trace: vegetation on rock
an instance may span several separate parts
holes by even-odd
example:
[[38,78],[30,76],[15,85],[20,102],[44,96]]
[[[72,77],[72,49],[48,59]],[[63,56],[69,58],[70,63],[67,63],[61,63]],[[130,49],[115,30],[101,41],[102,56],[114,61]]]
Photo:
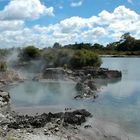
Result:
[[88,66],[99,67],[100,67],[101,63],[101,59],[100,58],[95,52],[83,49],[81,50],[76,51],[70,60],[70,66],[73,68],[80,68]]
[[6,71],[7,69],[7,65],[5,61],[0,61],[0,71]]

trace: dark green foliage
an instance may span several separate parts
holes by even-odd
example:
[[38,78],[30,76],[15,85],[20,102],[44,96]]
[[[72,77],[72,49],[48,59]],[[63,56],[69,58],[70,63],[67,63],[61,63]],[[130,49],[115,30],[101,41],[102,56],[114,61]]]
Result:
[[78,44],[77,43],[73,44],[65,45],[64,48],[67,48],[75,50],[83,49],[87,49],[87,50],[92,48],[92,44],[88,43],[80,43]]
[[65,67],[69,66],[69,62],[71,58],[72,54],[73,56],[73,51],[66,49],[60,49],[48,48],[47,50],[43,52],[43,58],[45,61],[47,67]]
[[0,64],[0,71],[6,71],[7,70],[7,66],[5,61],[1,61]]
[[46,63],[46,67],[56,67],[73,68],[79,68],[87,66],[99,67],[101,63],[101,61],[99,57],[95,52],[83,49],[81,50],[66,49],[64,48],[58,49],[50,48],[48,49],[44,52],[43,57],[44,58]]
[[117,50],[120,51],[132,51],[135,46],[135,38],[131,37],[129,33],[124,33],[126,34],[122,35],[121,39],[117,47]]
[[11,49],[0,49],[0,59],[3,59],[9,55],[11,51]]
[[41,54],[40,50],[37,48],[33,46],[29,46],[27,47],[22,49],[19,55],[20,60],[24,60],[22,61],[26,60],[24,61],[29,60],[36,59],[40,58]]
[[97,49],[100,50],[104,48],[104,46],[100,44],[96,43],[92,46],[93,49]]
[[70,64],[72,68],[80,68],[88,66],[97,67],[99,67],[101,64],[101,60],[99,56],[95,53],[92,51],[87,50],[83,49],[85,50],[79,50],[76,52],[75,52],[70,61]]
[[60,44],[56,42],[55,44],[54,42],[53,48],[61,48],[61,45]]
[[107,50],[113,50],[118,51],[121,52],[119,51],[126,52],[131,52],[140,51],[140,40],[138,39],[136,39],[129,34],[131,33],[126,33],[122,35],[120,41],[111,43],[107,45],[108,46],[104,49]]
[[104,49],[107,50],[117,50],[118,48],[118,44],[119,46],[120,42],[115,42],[107,44],[106,48]]
[[134,51],[140,51],[140,40],[135,40],[135,44],[133,48],[131,49]]

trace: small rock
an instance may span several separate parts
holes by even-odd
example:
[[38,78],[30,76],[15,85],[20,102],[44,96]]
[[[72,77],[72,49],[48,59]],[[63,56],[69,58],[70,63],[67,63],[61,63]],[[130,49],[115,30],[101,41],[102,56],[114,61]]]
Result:
[[57,127],[53,130],[56,132],[60,131],[59,130],[59,128]]
[[44,132],[47,132],[47,129],[44,129]]
[[60,125],[61,123],[61,119],[56,119],[56,123]]
[[85,129],[90,128],[92,128],[92,126],[90,125],[85,125],[84,127]]
[[44,135],[46,135],[50,136],[51,134],[51,133],[47,131],[48,132],[44,132]]

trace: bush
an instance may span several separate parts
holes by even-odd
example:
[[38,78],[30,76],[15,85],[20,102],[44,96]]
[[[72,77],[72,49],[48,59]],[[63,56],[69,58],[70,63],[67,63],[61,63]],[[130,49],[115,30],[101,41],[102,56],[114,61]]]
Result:
[[96,67],[100,67],[101,63],[101,59],[100,58],[95,52],[87,50],[77,50],[79,51],[75,52],[71,59],[70,64],[72,68],[80,68],[88,66]]
[[59,67],[76,68],[80,68],[88,66],[99,67],[101,64],[101,60],[99,56],[97,54],[92,51],[86,50],[84,49],[80,50],[64,49],[48,49],[43,56],[45,59],[47,68],[48,67]]
[[6,62],[2,61],[1,63],[0,61],[0,71],[6,71],[7,69],[7,67]]
[[94,52],[92,50],[82,49],[77,50],[68,48],[50,48],[39,50],[40,49],[33,47],[35,46],[29,46],[21,50],[21,52],[19,55],[21,62],[27,62],[35,59],[40,58],[40,61],[41,59],[44,65],[45,63],[45,67],[64,67],[65,69],[68,68],[80,68],[88,66],[97,67],[99,67],[101,64],[101,60],[99,56]]
[[54,49],[54,48],[52,49],[50,48],[45,51],[47,52],[44,52],[43,57],[46,63],[46,66],[49,67],[69,67],[69,63],[73,53],[71,50],[67,49]]
[[29,46],[21,50],[20,55],[19,53],[20,60],[27,60],[36,59],[40,58],[41,54],[39,49],[33,46]]

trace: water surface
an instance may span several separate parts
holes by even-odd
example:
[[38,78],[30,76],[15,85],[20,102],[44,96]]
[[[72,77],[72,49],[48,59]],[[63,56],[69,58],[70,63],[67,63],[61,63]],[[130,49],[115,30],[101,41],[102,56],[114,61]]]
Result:
[[48,107],[53,105],[57,107],[57,106],[61,105],[65,107],[80,108],[87,108],[92,112],[95,117],[119,124],[123,128],[129,133],[132,133],[140,136],[140,58],[118,58],[109,57],[105,58],[102,58],[103,62],[102,66],[111,69],[116,69],[122,71],[122,80],[115,79],[111,82],[107,81],[106,80],[102,81],[103,86],[99,93],[99,96],[94,103],[93,100],[79,100],[77,101],[73,99],[75,92],[74,88],[75,84],[71,83],[51,83],[53,82],[41,83],[28,81],[20,84],[10,89],[10,91],[12,98],[12,102],[15,107],[31,107],[44,106]]

